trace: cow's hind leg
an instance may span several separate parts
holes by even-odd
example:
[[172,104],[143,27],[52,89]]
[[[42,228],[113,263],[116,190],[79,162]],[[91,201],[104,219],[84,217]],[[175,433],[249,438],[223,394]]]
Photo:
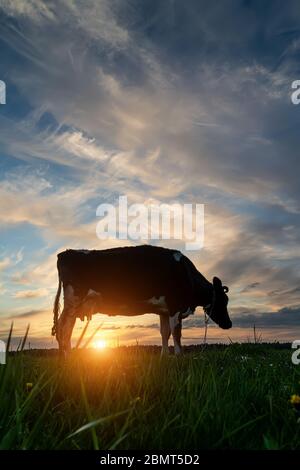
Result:
[[71,339],[72,333],[76,320],[76,314],[75,310],[77,299],[74,295],[74,291],[72,286],[68,285],[64,290],[64,308],[58,320],[57,329],[57,334],[56,336],[59,344],[59,348],[60,354],[64,357],[70,352],[71,348]]
[[174,350],[176,355],[182,354],[181,353],[181,336],[182,324],[182,320],[180,317],[180,312],[177,312],[174,316],[170,317],[169,316],[170,327],[174,343]]
[[160,331],[162,339],[162,348],[161,353],[162,355],[167,354],[169,353],[168,342],[171,332],[170,328],[169,317],[166,315],[161,314],[163,315],[160,315]]
[[59,345],[59,351],[61,356],[65,357],[71,350],[71,338],[76,319],[75,315],[72,315],[72,311],[68,310],[69,309],[64,309],[58,321],[58,333],[57,337]]

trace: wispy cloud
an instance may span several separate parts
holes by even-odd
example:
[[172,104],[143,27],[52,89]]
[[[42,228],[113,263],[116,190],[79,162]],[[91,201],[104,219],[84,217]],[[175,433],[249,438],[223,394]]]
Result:
[[0,260],[0,271],[5,270],[11,263],[10,258],[8,257],[3,258],[5,259]]
[[38,288],[40,289],[31,290],[27,290],[19,291],[14,294],[14,298],[19,299],[28,299],[32,298],[43,297],[47,295],[47,290],[42,288]]

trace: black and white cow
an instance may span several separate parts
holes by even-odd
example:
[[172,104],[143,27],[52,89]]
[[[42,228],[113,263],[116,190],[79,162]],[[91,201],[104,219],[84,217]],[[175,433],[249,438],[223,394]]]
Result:
[[[117,248],[102,250],[67,250],[58,254],[57,264],[59,279],[59,284],[54,305],[54,325],[51,334],[56,335],[61,353],[65,354],[70,350],[72,332],[77,316],[83,320],[85,316],[90,319],[95,312],[114,316],[119,315],[133,316],[148,313],[154,313],[160,315],[160,328],[162,339],[162,352],[168,352],[168,342],[171,332],[173,337],[175,353],[181,353],[181,320],[194,312],[197,306],[202,306],[211,319],[224,329],[231,328],[232,324],[227,311],[228,298],[226,294],[228,288],[222,285],[221,280],[214,276],[212,284],[197,270],[192,262],[179,251],[155,246],[145,245],[143,246]],[[62,286],[64,294],[64,309],[59,317],[59,300]]]

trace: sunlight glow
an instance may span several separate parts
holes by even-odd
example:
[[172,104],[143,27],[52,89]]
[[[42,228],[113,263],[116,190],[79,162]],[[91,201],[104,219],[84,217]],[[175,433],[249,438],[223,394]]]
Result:
[[97,349],[105,349],[107,345],[105,340],[104,339],[100,339],[96,341],[95,341],[93,345],[94,348]]

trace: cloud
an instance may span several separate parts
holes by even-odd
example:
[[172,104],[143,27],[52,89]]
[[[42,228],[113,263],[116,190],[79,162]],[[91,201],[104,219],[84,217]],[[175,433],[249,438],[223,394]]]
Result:
[[29,318],[29,319],[35,316],[37,316],[46,312],[42,310],[31,310],[14,316],[13,318],[23,318],[21,319],[27,318],[25,319]]
[[258,315],[249,314],[241,315],[234,319],[236,326],[241,327],[250,327],[254,325],[258,327],[276,327],[281,328],[288,327],[295,328],[300,332],[299,326],[300,316],[300,308],[298,307],[290,308],[292,307],[285,307],[276,312],[272,312],[262,313]]
[[14,294],[14,298],[17,299],[28,299],[42,297],[46,296],[48,293],[48,291],[47,290],[43,288],[38,288],[40,289],[31,290],[27,290],[19,291]]
[[15,263],[16,265],[20,263],[21,262],[22,262],[24,254],[23,251],[24,251],[24,247],[20,248],[22,249],[19,249],[15,255]]
[[[231,315],[231,317],[233,324],[233,328],[253,328],[254,325],[263,328],[284,328],[288,327],[292,329],[296,332],[295,328],[300,331],[300,309],[299,305],[294,307],[285,307],[277,311],[271,312],[250,313],[245,309],[239,313]],[[184,325],[186,329],[203,327],[203,319],[196,316],[184,320]],[[215,324],[211,321],[210,328],[217,328]]]
[[242,293],[248,292],[249,290],[254,289],[260,285],[260,283],[258,282],[253,282],[251,283],[244,288],[243,289],[241,292]]
[[0,271],[5,270],[9,265],[10,267],[11,261],[9,257],[6,257],[1,260],[0,261]]
[[3,321],[11,320],[9,321],[11,321],[19,319],[30,319],[30,318],[38,316],[42,314],[48,313],[48,312],[44,310],[37,309],[35,310],[23,311],[20,313],[15,314],[8,316],[2,313],[1,312],[1,317]]
[[0,295],[4,295],[7,291],[8,290],[4,287],[3,283],[0,283]]
[[47,6],[45,2],[37,0],[2,0],[1,3],[0,8],[6,12],[8,16],[13,16],[28,17],[32,20],[36,22],[40,22],[44,19],[52,20],[56,17]]
[[[62,22],[67,29],[70,25],[80,33],[88,36],[96,40],[102,40],[112,45],[116,46],[121,45],[128,40],[128,36],[127,31],[118,24],[114,15],[112,2],[105,0],[83,0],[61,0],[58,6],[64,10],[64,17]],[[54,25],[59,19],[57,12],[58,4],[48,4],[47,2],[39,0],[2,0],[0,7],[9,17],[17,17],[21,20],[28,20],[33,22],[39,26],[44,27],[50,23]],[[82,16],[82,8],[86,9],[86,14]]]

